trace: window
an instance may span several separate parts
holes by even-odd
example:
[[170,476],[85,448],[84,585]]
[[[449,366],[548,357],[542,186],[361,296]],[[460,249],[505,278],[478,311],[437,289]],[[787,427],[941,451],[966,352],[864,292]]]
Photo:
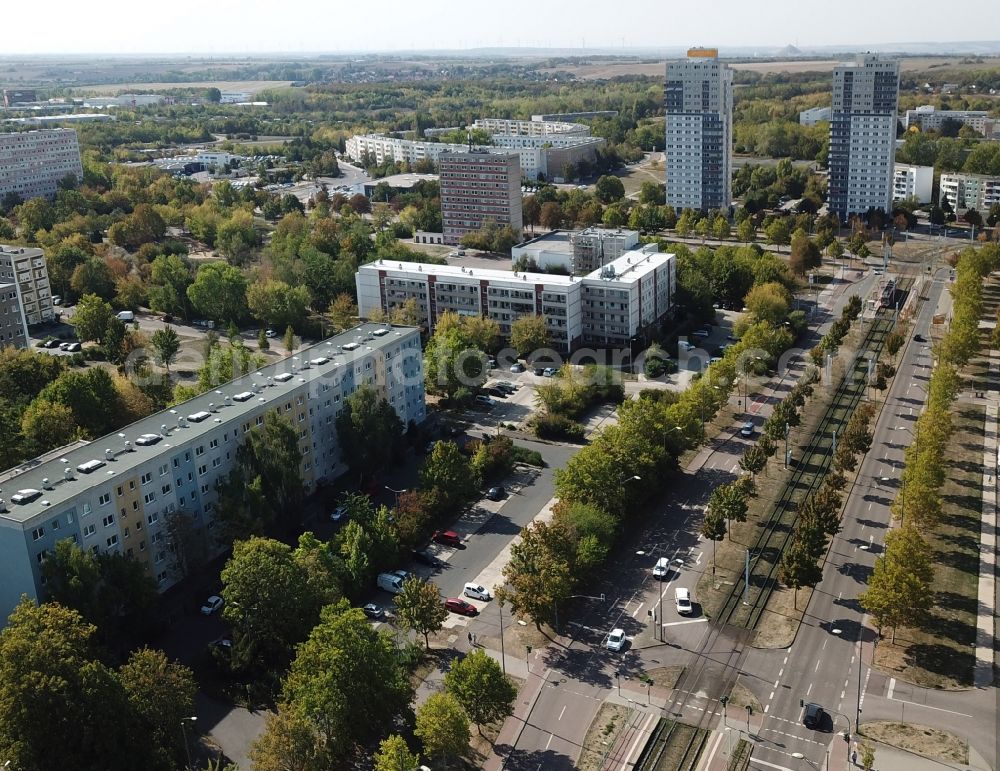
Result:
[[172,461],[172,463],[174,468],[178,468],[179,466],[179,460],[175,457]]
[[197,472],[200,477],[206,473],[207,473],[207,465],[201,465],[203,466],[199,466]]
[[209,446],[211,448],[217,448],[219,444],[219,440],[218,439],[214,439],[210,441]]
[[209,491],[209,485],[205,484],[201,486],[201,493],[206,495]]
[[102,526],[107,527],[114,523],[114,515],[107,515],[102,520]]
[[195,455],[197,456],[201,456],[204,452],[204,446],[198,446],[195,451]]
[[151,525],[158,521],[158,512],[151,512],[147,517],[147,522]]
[[156,500],[155,492],[150,492],[144,496],[144,503],[149,504]]
[[219,458],[214,458],[212,462],[212,467],[214,468],[218,467],[221,463],[221,459]]
[[44,536],[44,527],[40,527],[32,530],[32,537],[35,542]]
[[118,535],[113,535],[106,540],[108,549],[118,544]]
[[96,526],[92,523],[84,527],[83,533],[84,537],[89,537],[94,535],[96,531]]
[[99,505],[102,506],[107,505],[110,501],[110,493],[104,493],[99,496]]
[[129,482],[129,488],[130,490],[134,490],[135,488],[135,484],[134,480],[133,480]]
[[121,486],[117,486],[116,493],[119,497],[123,495],[123,489],[125,489]]
[[159,467],[158,472],[159,470],[159,475],[162,476],[166,475],[169,469],[168,465],[164,464]]
[[127,539],[128,538],[130,537],[130,531],[128,527],[123,528],[123,537]]
[[146,543],[145,541],[141,541],[139,545],[139,550],[140,552],[145,551],[146,547]]
[[170,492],[172,488],[170,484],[166,484],[161,487],[161,493],[165,495],[166,494]]
[[59,520],[58,519],[51,521],[50,526],[52,530],[58,530],[60,526]]
[[142,523],[141,519],[135,522],[135,529],[138,531],[142,530]]
[[158,583],[162,583],[166,581],[168,576],[168,571],[162,571],[157,574],[156,578]]
[[150,482],[152,478],[152,472],[146,472],[141,477],[141,483],[144,485]]
[[85,502],[82,507],[82,516],[87,516],[91,514],[92,510],[90,504]]

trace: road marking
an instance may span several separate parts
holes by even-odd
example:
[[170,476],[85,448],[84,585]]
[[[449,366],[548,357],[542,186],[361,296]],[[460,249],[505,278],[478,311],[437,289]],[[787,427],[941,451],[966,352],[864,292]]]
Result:
[[843,592],[841,591],[842,592],[838,592],[838,600],[841,600]]
[[731,472],[735,472],[739,467],[739,463],[733,465],[733,466],[730,470]]
[[564,704],[557,719],[560,720],[562,719],[564,713],[565,713],[567,705],[565,704]]
[[695,564],[699,566],[703,555],[703,552],[699,551],[696,557]]
[[775,691],[773,691],[769,694],[768,701],[769,702],[774,699],[773,698],[775,693]]
[[787,654],[783,660],[783,665],[787,664],[789,657]]
[[846,694],[846,690],[842,690],[842,692],[840,698],[842,700],[845,698]]
[[779,680],[780,678],[783,674],[784,668],[783,668],[779,670],[778,676]]
[[893,699],[893,693],[895,688],[896,682],[896,678],[890,678],[887,693],[887,698],[891,700]]
[[554,734],[550,733],[549,738],[545,746],[545,747],[546,752],[549,748],[552,740],[554,736]]
[[779,771],[792,771],[794,770],[787,767],[776,764],[758,759],[751,758],[749,762],[751,768],[755,764],[778,770]]
[[774,683],[774,687],[776,690],[778,686],[780,681],[777,678]]
[[637,607],[632,613],[631,615],[634,619],[643,605],[641,602]]
[[956,715],[961,716],[969,717],[971,718],[976,716],[942,708],[935,707],[925,704],[910,701],[902,699],[893,699],[893,700],[903,704],[911,704],[911,705],[924,708]]
[[720,745],[723,738],[723,732],[720,731],[713,746],[710,754],[705,765],[705,768],[711,768],[712,761]]
[[821,663],[821,661],[817,661],[814,670],[814,672],[818,672],[819,667]]
[[806,696],[808,697],[810,694],[813,687],[813,683],[810,683],[807,689]]
[[665,623],[662,624],[663,627],[668,627],[689,624],[705,622],[709,619],[705,618],[700,618],[698,619],[688,620],[675,622]]
[[827,646],[828,640],[825,640],[823,645],[822,648],[824,651]]
[[770,703],[768,703],[764,708],[764,712],[766,715],[769,711]]

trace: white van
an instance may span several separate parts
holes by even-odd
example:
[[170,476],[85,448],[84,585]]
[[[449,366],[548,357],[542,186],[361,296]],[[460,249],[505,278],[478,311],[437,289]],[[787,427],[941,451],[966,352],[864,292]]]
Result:
[[124,322],[130,322],[134,321],[135,317],[133,312],[128,310],[119,312],[116,316],[117,319]]
[[491,593],[484,586],[473,583],[466,583],[464,586],[463,594],[468,597],[484,601],[490,601],[492,597]]
[[683,615],[690,615],[693,611],[693,609],[690,591],[686,588],[679,587],[675,589],[675,607],[678,614]]
[[377,587],[393,594],[398,594],[402,592],[403,582],[403,578],[398,575],[391,573],[383,573],[378,575],[377,580]]

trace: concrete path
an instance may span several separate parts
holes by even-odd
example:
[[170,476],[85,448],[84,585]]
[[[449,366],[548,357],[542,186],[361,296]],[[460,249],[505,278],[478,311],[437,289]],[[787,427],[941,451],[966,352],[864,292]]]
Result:
[[[996,476],[998,468],[998,413],[1000,409],[1000,395],[989,390],[984,433],[982,505],[980,559],[980,571],[978,593],[978,612],[976,642],[976,662],[974,674],[974,683],[977,688],[987,687],[993,684],[995,649],[995,612],[997,553],[997,483]],[[992,382],[997,373],[997,353],[991,350],[988,381]]]

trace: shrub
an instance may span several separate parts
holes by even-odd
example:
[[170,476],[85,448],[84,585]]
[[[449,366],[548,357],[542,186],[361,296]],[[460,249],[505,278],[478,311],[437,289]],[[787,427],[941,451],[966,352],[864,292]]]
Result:
[[547,413],[534,418],[534,426],[536,435],[540,438],[553,439],[566,439],[570,441],[582,441],[585,435],[585,431],[583,426],[560,414]]

